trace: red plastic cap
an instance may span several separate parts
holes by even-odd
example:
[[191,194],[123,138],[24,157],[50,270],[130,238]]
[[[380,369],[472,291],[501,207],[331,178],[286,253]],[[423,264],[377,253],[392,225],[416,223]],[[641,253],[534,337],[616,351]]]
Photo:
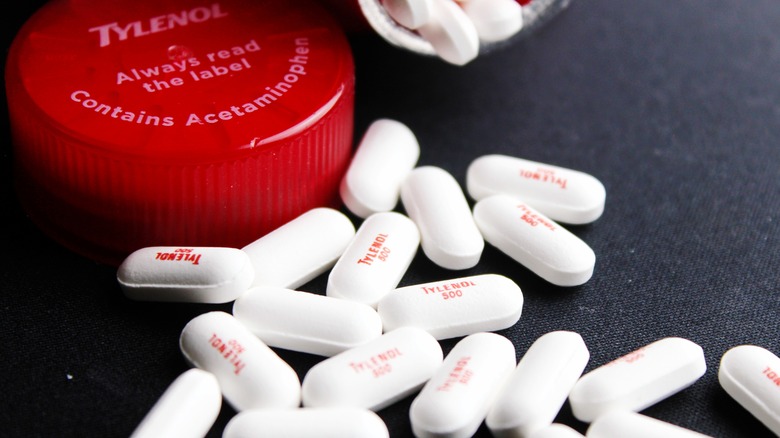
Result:
[[78,253],[104,263],[117,265],[134,250],[147,246],[170,245],[242,247],[315,206],[339,206],[338,186],[351,158],[354,102],[354,67],[350,47],[341,28],[318,3],[300,0],[221,0],[215,1],[157,0],[152,2],[118,1],[54,0],[36,13],[21,30],[11,46],[6,69],[6,84],[14,147],[15,179],[20,201],[32,220],[47,234]]

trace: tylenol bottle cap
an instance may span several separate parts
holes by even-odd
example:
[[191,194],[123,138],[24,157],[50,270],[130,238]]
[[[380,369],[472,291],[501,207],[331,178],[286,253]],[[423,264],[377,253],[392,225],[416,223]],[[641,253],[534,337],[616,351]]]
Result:
[[339,25],[317,3],[303,0],[131,1],[52,0],[29,18],[12,43],[6,66],[6,86],[12,134],[15,183],[21,204],[29,216],[45,233],[76,252],[100,262],[116,265],[136,248],[161,245],[218,246],[242,247],[313,207],[339,205],[338,186],[351,158],[354,102],[354,66],[349,44]]

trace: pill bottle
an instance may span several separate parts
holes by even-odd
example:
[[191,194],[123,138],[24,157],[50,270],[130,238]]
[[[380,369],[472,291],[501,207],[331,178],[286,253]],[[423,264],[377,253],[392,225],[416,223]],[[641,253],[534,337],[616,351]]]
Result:
[[118,265],[128,254],[142,247],[169,245],[242,247],[314,207],[340,205],[337,188],[352,155],[355,66],[342,24],[316,0],[170,0],[143,1],[51,0],[30,17],[15,37],[8,52],[5,74],[15,188],[24,212],[47,235],[73,251],[103,264]]
[[479,38],[477,50],[472,58],[470,57],[462,62],[455,62],[440,54],[434,44],[417,29],[412,29],[393,18],[387,7],[391,3],[397,4],[404,1],[425,3],[442,2],[450,2],[467,9],[467,3],[481,3],[480,7],[492,7],[494,3],[486,0],[320,0],[342,23],[343,27],[349,32],[374,31],[390,44],[400,49],[426,56],[440,57],[445,61],[461,65],[468,63],[477,56],[489,53],[514,43],[532,34],[563,10],[569,6],[571,0],[513,0],[521,9],[521,24],[515,32],[502,37],[489,39]]

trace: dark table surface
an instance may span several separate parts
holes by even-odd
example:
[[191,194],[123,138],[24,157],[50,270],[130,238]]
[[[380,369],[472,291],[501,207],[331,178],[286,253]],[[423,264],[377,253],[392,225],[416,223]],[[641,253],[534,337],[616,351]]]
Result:
[[[380,116],[400,120],[413,129],[421,145],[420,165],[440,165],[464,185],[467,165],[482,154],[501,153],[585,171],[602,180],[608,193],[604,215],[591,225],[568,228],[591,246],[597,257],[593,278],[579,288],[554,287],[488,245],[478,266],[463,272],[445,271],[418,254],[401,285],[495,272],[510,277],[521,286],[526,301],[518,324],[500,332],[513,341],[519,358],[536,338],[555,329],[580,332],[591,353],[586,372],[662,337],[680,336],[703,346],[708,371],[691,386],[645,410],[644,414],[709,435],[721,437],[767,437],[773,434],[725,393],[717,381],[718,360],[729,347],[753,343],[780,354],[780,89],[780,4],[775,0],[632,2],[621,0],[574,0],[569,8],[536,33],[462,67],[397,49],[374,35],[352,35],[357,75],[355,138]],[[169,384],[187,368],[177,344],[182,327],[193,317],[210,310],[230,310],[230,306],[131,302],[118,289],[115,268],[93,262],[59,246],[35,227],[22,212],[10,183],[12,149],[3,107],[2,176],[3,262],[0,271],[0,327],[4,337],[0,351],[0,436],[82,437],[128,436]],[[379,412],[394,437],[411,436],[408,398]],[[3,29],[6,47],[20,25],[41,2],[31,2],[9,16]],[[277,350],[301,375],[321,357]],[[574,419],[567,402],[557,419],[584,433],[588,425]],[[235,412],[225,405],[209,435],[217,437]],[[299,289],[324,294],[325,275]],[[446,353],[457,340],[441,341]],[[483,424],[477,436],[490,436]]]

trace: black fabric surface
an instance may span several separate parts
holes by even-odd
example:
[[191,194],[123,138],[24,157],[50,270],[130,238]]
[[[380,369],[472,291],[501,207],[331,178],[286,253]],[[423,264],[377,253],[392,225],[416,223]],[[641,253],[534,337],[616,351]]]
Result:
[[[641,412],[707,435],[721,437],[768,437],[774,435],[725,393],[717,381],[718,362],[727,348],[750,343],[780,353],[779,295],[780,247],[780,4],[775,0],[679,0],[671,2],[639,2],[620,0],[573,0],[571,6],[538,32],[460,68],[398,49],[372,35],[353,35],[357,80],[355,126],[356,141],[372,121],[383,116],[405,122],[416,134],[421,146],[419,165],[436,165],[448,171],[464,186],[469,162],[486,153],[501,153],[584,171],[600,179],[608,190],[604,215],[592,225],[567,227],[592,247],[597,257],[594,277],[581,287],[553,287],[488,244],[476,268],[454,272],[438,268],[420,253],[400,285],[485,273],[500,273],[519,283],[526,301],[518,324],[500,332],[513,341],[519,359],[536,338],[555,329],[581,333],[591,353],[586,372],[662,337],[680,336],[703,346],[708,370],[695,384]],[[130,301],[121,294],[112,267],[100,265],[64,249],[43,234],[24,216],[12,188],[10,172],[12,152],[6,118],[3,112],[2,175],[3,260],[0,275],[0,437],[127,437],[171,382],[187,368],[178,347],[178,336],[188,320],[209,310],[230,310],[230,305],[162,304]],[[379,412],[394,437],[410,437],[409,397]],[[302,377],[321,357],[277,349]],[[9,16],[3,28],[6,46],[38,1]],[[588,425],[573,418],[567,402],[557,420],[585,433]],[[235,412],[226,403],[209,436],[217,437]],[[299,289],[324,294],[325,275]],[[441,342],[446,355],[455,339]],[[483,424],[476,436],[491,436]]]

